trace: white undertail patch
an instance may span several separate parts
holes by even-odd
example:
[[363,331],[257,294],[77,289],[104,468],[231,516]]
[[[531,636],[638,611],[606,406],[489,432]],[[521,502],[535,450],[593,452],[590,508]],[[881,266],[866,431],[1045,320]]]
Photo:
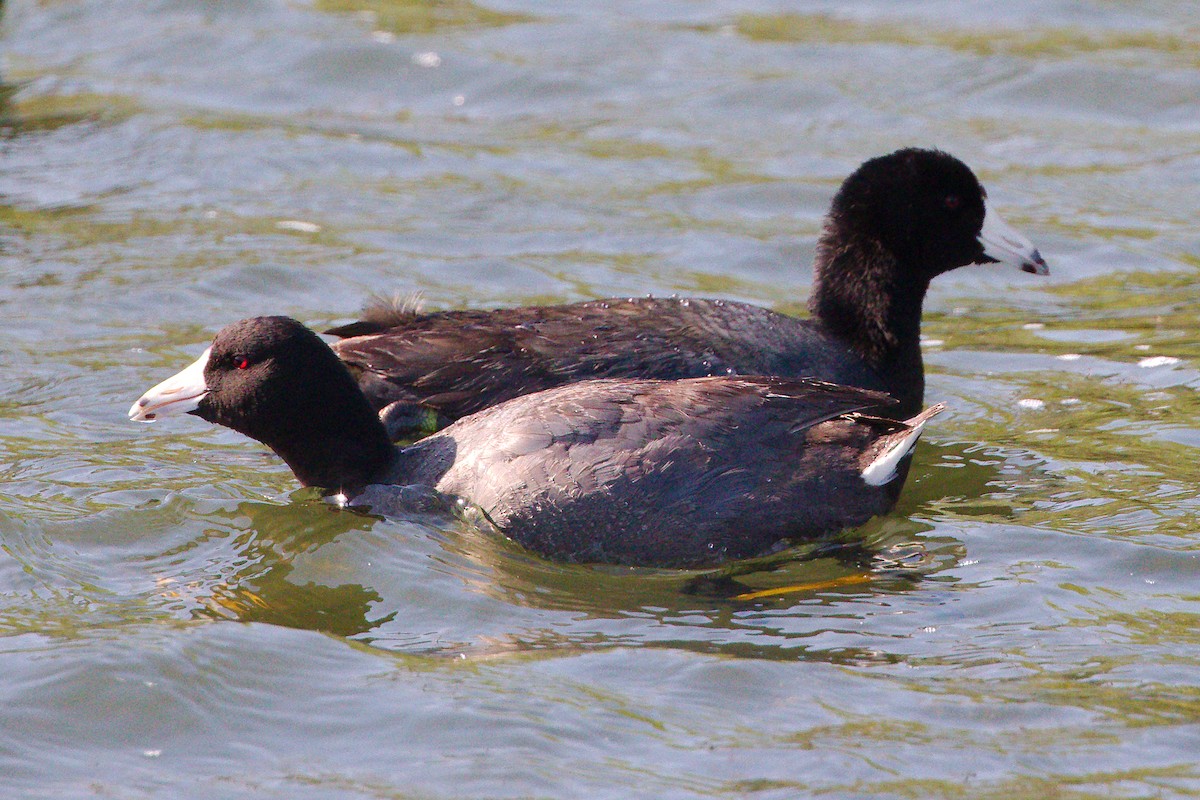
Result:
[[911,426],[909,432],[904,436],[890,445],[865,468],[861,474],[865,484],[872,486],[882,486],[897,478],[897,465],[915,446],[928,420],[945,409],[944,404],[936,404],[906,422]]

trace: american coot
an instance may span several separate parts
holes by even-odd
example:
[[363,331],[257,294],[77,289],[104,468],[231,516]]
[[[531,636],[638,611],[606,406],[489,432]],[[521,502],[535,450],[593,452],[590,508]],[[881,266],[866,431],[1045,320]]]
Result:
[[892,508],[903,482],[898,475],[934,407],[905,422],[854,413],[890,402],[878,392],[806,380],[723,376],[674,381],[615,379],[580,382],[516,398],[463,419],[407,448],[396,448],[349,372],[317,334],[287,317],[259,317],[225,327],[197,362],[147,392],[130,409],[131,419],[145,421],[186,411],[259,440],[285,460],[301,483],[325,488],[385,513],[400,485],[420,485],[470,500],[507,536],[539,554],[560,560],[668,567],[696,567],[759,554],[861,523]]
[[581,379],[602,377],[675,378],[730,374],[806,377],[888,392],[901,402],[878,412],[899,419],[917,414],[923,402],[924,378],[919,338],[922,303],[930,281],[937,275],[965,264],[1001,261],[1035,274],[1047,274],[1047,265],[1030,242],[1007,226],[985,203],[985,191],[968,166],[939,151],[907,149],[867,161],[844,182],[832,202],[818,246],[810,301],[811,319],[799,320],[751,305],[717,300],[650,298],[594,301],[567,305],[419,314],[406,309],[380,310],[365,320],[328,331],[343,338],[333,349],[351,368],[374,408],[381,410],[395,438],[429,429],[516,396]]

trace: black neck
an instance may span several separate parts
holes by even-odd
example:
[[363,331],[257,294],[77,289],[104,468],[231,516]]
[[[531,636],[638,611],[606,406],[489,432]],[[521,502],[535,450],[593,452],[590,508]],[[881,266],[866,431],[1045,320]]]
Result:
[[889,392],[902,402],[897,412],[907,415],[918,412],[923,398],[924,381],[920,342],[920,326],[923,300],[930,280],[908,270],[902,277],[894,255],[873,242],[835,239],[827,228],[818,245],[814,286],[809,302],[809,310],[822,328],[846,343],[879,375]]
[[267,443],[288,465],[302,485],[320,487],[350,494],[375,481],[390,465],[396,451],[376,418],[378,431],[371,431],[369,426],[346,426],[339,424],[336,430],[308,432],[302,439],[288,439]]

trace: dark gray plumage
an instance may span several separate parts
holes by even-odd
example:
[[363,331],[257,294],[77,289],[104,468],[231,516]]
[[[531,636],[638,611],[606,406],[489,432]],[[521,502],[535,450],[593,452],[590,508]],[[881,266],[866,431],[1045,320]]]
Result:
[[893,402],[878,392],[811,381],[760,377],[714,377],[677,381],[633,380],[586,381],[523,396],[465,418],[408,448],[393,448],[383,426],[345,368],[318,337],[299,323],[284,317],[262,317],[236,323],[219,332],[210,350],[189,368],[148,392],[131,408],[131,418],[146,420],[185,410],[260,440],[283,458],[303,484],[323,487],[385,513],[406,496],[395,487],[416,484],[463,497],[479,507],[502,532],[537,553],[560,560],[671,567],[706,565],[756,555],[858,524],[893,507],[902,482],[897,474],[932,409],[907,422],[863,416],[855,412]]

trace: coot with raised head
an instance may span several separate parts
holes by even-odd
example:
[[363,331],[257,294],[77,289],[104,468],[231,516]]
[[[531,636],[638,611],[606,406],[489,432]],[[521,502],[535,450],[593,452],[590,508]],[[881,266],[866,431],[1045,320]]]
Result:
[[845,180],[832,202],[817,249],[809,319],[797,319],[748,304],[705,299],[614,299],[554,306],[416,313],[410,309],[378,309],[363,321],[329,331],[344,338],[334,346],[396,439],[419,433],[516,396],[581,379],[613,377],[670,379],[729,374],[805,377],[888,392],[900,402],[877,412],[900,419],[917,414],[924,399],[924,375],[919,339],[923,299],[933,277],[969,263],[1004,262],[1035,274],[1048,274],[1046,263],[1028,240],[1010,228],[985,202],[986,192],[970,169],[958,159],[937,150],[906,149],[867,161]]

